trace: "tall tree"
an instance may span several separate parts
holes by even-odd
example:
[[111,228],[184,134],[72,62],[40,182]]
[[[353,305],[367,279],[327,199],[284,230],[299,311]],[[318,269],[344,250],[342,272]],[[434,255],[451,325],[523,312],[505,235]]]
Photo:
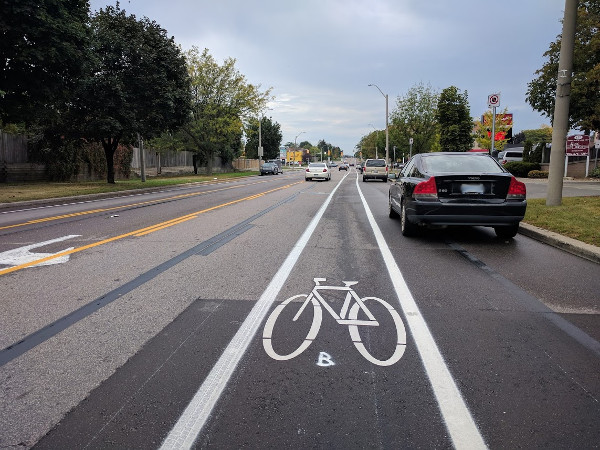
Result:
[[[261,133],[261,142],[264,151],[263,158],[266,160],[279,158],[282,135],[279,123],[273,121],[272,118],[267,118],[263,116],[260,123]],[[246,127],[246,134],[247,138],[246,149],[246,157],[253,159],[258,158],[259,136],[259,125],[258,118],[250,121]]]
[[[580,129],[585,131],[600,130],[600,64],[600,0],[580,0],[578,10],[573,61],[573,74],[570,93],[569,122],[570,127]],[[553,120],[555,97],[561,41],[562,36],[560,34],[544,54],[547,60],[541,68],[534,73],[538,76],[528,84],[526,100],[533,108]]]
[[409,155],[409,139],[413,138],[412,153],[428,152],[433,149],[437,138],[437,131],[436,108],[440,94],[429,85],[421,83],[410,88],[406,95],[397,99],[396,107],[391,114],[390,140],[392,146],[396,146],[398,150],[397,156],[401,154]]
[[220,152],[239,147],[243,128],[243,122],[258,114],[270,99],[271,88],[262,93],[259,85],[249,84],[244,76],[235,67],[235,59],[229,58],[220,66],[205,48],[201,54],[196,46],[186,53],[189,74],[191,79],[192,111],[190,118],[182,128],[182,136],[188,150],[196,152],[200,158],[206,165],[207,173],[212,174],[213,157]]
[[190,108],[190,88],[185,59],[177,45],[157,23],[146,18],[139,20],[120,9],[118,3],[116,7],[108,6],[93,16],[91,22],[91,47],[93,54],[89,61],[87,76],[82,80],[80,88],[81,112],[86,136],[101,142],[106,156],[107,166],[107,181],[114,184],[114,154],[119,144],[134,142],[138,133],[145,138],[151,138],[166,129],[176,128],[188,119]]
[[0,0],[0,95],[0,121],[26,124],[39,123],[54,123],[59,120],[71,102],[75,81],[81,76],[83,68],[82,63],[87,59],[86,50],[89,16],[89,3],[83,0]]
[[440,133],[440,146],[443,151],[467,151],[471,149],[473,141],[471,134],[473,126],[468,103],[468,94],[466,90],[463,94],[456,86],[450,86],[442,91],[439,98],[436,114],[436,118],[439,125]]

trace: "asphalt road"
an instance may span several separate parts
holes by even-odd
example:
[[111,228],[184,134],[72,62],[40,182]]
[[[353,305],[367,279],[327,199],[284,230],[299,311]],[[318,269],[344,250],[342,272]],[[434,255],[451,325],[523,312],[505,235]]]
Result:
[[[401,237],[398,222],[387,217],[387,184],[379,182],[359,183],[355,172],[335,172],[332,182],[303,182],[302,172],[184,188],[154,194],[0,214],[0,309],[0,447],[73,448],[243,448],[373,448],[540,448],[592,448],[600,443],[600,265],[521,235],[509,240],[497,239],[492,229],[473,228],[427,231],[414,238]],[[47,266],[28,267],[43,258]]]

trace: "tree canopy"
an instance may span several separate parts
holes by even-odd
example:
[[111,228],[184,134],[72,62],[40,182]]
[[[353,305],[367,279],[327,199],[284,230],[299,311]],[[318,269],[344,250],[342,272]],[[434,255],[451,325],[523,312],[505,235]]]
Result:
[[436,118],[439,125],[440,135],[440,144],[442,151],[467,151],[471,149],[473,141],[471,134],[473,126],[468,103],[468,92],[461,93],[459,89],[454,86],[450,86],[442,91],[439,98],[437,107]]
[[[580,129],[585,131],[600,130],[600,64],[600,0],[580,0],[577,17],[573,63],[573,73],[570,96],[569,119],[569,127]],[[544,54],[547,60],[542,67],[534,73],[538,76],[528,84],[526,100],[533,108],[553,120],[559,59],[562,35],[559,35]]]
[[84,61],[87,59],[86,49],[89,17],[89,6],[87,0],[0,0],[0,53],[2,57],[0,75],[0,120],[4,122],[31,124],[40,122],[45,123],[58,121],[72,100],[72,94],[75,83],[82,75]]
[[248,83],[245,77],[235,67],[236,59],[228,58],[220,66],[206,48],[201,53],[196,46],[186,53],[188,71],[191,81],[191,102],[192,112],[189,119],[183,127],[180,136],[187,150],[195,152],[206,165],[208,174],[212,173],[213,158],[218,155],[231,159],[234,153],[240,149],[244,121],[259,114],[271,98],[271,89],[261,92],[261,86]]
[[161,132],[179,126],[189,117],[190,105],[190,89],[185,60],[176,44],[157,23],[146,18],[140,20],[129,14],[117,7],[107,6],[92,17],[90,42],[91,56],[87,63],[87,73],[81,82],[79,91],[81,119],[85,137],[94,139],[102,143],[106,155],[108,183],[114,183],[113,159],[115,150],[120,143],[133,142],[138,132],[147,139]]
[[[279,123],[273,121],[272,118],[267,118],[263,116],[260,123],[261,133],[261,143],[264,151],[263,158],[266,160],[279,158],[280,154],[280,148],[282,137],[281,129]],[[258,158],[259,136],[259,123],[258,119],[252,119],[246,126],[246,134],[247,138],[246,147],[246,158],[250,158],[254,159]]]
[[[475,121],[474,128],[473,137],[477,142],[481,148],[491,150],[492,136],[492,128],[493,114],[490,109],[483,114],[483,123],[479,120]],[[513,125],[504,123],[503,118],[508,112],[507,107],[501,112],[496,114],[494,128],[493,126],[496,136],[494,137],[498,138],[502,132],[505,136],[512,126]],[[494,142],[494,146],[495,150],[501,151],[507,143],[509,139],[505,138],[504,139],[496,139]]]
[[409,139],[413,138],[412,153],[430,152],[435,146],[438,135],[437,128],[436,111],[439,95],[431,86],[420,83],[410,88],[406,95],[398,97],[395,109],[391,112],[390,141],[391,145],[396,146],[398,150],[397,157],[401,154],[408,155],[410,147]]

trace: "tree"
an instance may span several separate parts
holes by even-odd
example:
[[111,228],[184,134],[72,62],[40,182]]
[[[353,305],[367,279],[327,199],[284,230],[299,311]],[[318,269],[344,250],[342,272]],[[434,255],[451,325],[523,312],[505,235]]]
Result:
[[443,90],[439,97],[436,116],[440,131],[440,143],[442,151],[467,151],[471,149],[473,141],[471,134],[473,126],[468,103],[468,92],[461,93],[457,87],[452,86]]
[[55,123],[59,121],[72,100],[72,94],[76,80],[80,78],[83,70],[83,63],[86,59],[86,44],[88,33],[89,9],[88,0],[0,0],[0,56],[2,54],[0,76],[0,121],[26,124],[41,123]]
[[[473,139],[476,140],[480,147],[491,150],[492,135],[492,128],[493,114],[490,109],[483,114],[483,123],[480,121],[475,121],[475,125],[473,133]],[[494,128],[497,138],[500,132],[506,134],[513,124],[507,124],[503,122],[503,118],[507,113],[506,107],[503,112],[496,114]],[[494,141],[494,146],[495,150],[501,151],[509,140],[506,139],[498,139]]]
[[[271,118],[262,117],[261,124],[261,141],[264,153],[262,158],[266,160],[273,159],[278,159],[280,155],[280,149],[282,135],[279,123],[273,122]],[[253,159],[258,158],[259,124],[258,119],[253,119],[246,127],[246,134],[247,138],[246,149],[246,157]]]
[[80,86],[81,113],[85,136],[101,142],[107,160],[107,181],[114,184],[114,153],[120,143],[135,142],[137,133],[146,138],[150,138],[165,130],[176,128],[188,118],[190,109],[190,87],[184,58],[179,48],[157,23],[146,18],[139,20],[120,9],[117,2],[117,7],[107,6],[91,18],[91,48],[93,52],[89,61],[88,71]]
[[412,153],[431,152],[436,140],[437,132],[436,110],[439,94],[431,86],[421,83],[411,87],[404,97],[398,97],[395,109],[391,113],[390,140],[390,147],[396,146],[399,151],[397,155],[404,154],[408,155],[410,147],[409,138],[413,139]]
[[[600,74],[600,34],[598,30],[600,26],[600,0],[580,0],[578,10],[573,61],[573,73],[570,96],[569,117],[569,126],[588,132],[592,130],[600,130]],[[534,73],[538,76],[528,84],[526,100],[533,108],[553,120],[558,68],[561,42],[560,34],[543,55],[548,59],[541,68]]]
[[207,174],[212,174],[213,159],[217,154],[230,153],[240,146],[244,120],[248,120],[263,110],[270,99],[271,88],[261,93],[261,86],[247,83],[246,78],[235,67],[235,59],[229,58],[224,61],[223,65],[219,65],[209,53],[207,48],[201,54],[196,46],[186,53],[189,74],[191,79],[192,113],[180,134],[188,150],[196,152],[201,161],[206,164]]

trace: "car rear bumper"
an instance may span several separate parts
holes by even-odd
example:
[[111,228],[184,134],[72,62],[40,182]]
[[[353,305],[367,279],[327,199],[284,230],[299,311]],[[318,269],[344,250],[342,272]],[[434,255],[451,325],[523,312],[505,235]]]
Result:
[[485,226],[498,226],[515,224],[521,221],[524,217],[526,209],[526,202],[507,202],[496,204],[450,204],[438,202],[422,202],[416,201],[407,206],[407,217],[410,222],[437,225],[462,225]]

